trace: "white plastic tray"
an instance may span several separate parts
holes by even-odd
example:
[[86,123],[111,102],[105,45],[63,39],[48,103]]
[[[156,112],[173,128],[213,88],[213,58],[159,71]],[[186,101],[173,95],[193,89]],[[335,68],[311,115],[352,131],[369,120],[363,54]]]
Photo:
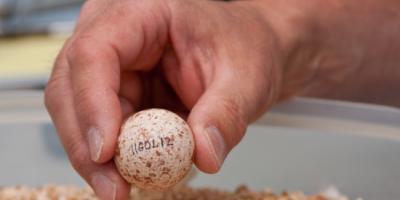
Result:
[[[275,107],[256,124],[250,127],[246,136],[240,144],[230,155],[220,173],[213,175],[200,174],[190,183],[194,186],[205,186],[232,189],[241,184],[247,184],[252,188],[259,189],[270,187],[278,192],[285,190],[301,190],[307,193],[314,193],[332,185],[337,186],[339,190],[353,198],[362,197],[367,200],[400,200],[400,109],[369,105],[309,99],[297,99]],[[62,149],[43,105],[43,92],[26,91],[0,93],[0,185],[14,185],[18,184],[41,185],[49,183],[68,184],[85,184],[69,165],[68,161]]]

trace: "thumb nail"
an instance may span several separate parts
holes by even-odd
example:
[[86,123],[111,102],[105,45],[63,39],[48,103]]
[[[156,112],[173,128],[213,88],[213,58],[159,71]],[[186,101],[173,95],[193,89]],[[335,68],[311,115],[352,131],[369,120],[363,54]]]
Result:
[[97,161],[100,157],[100,156],[102,149],[104,143],[102,134],[100,132],[97,128],[90,128],[87,133],[87,136],[89,147],[91,158],[93,161]]
[[210,146],[210,147],[214,152],[215,160],[220,168],[225,159],[226,155],[226,144],[222,134],[221,133],[217,127],[213,126],[210,126],[206,128],[207,138],[209,142]]

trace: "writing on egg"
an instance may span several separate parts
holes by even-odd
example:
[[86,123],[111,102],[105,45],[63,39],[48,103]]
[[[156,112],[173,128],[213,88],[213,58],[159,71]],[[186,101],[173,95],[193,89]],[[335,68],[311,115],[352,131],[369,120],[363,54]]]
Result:
[[134,143],[129,146],[129,151],[133,154],[131,155],[136,155],[140,153],[141,152],[151,150],[151,149],[162,148],[170,147],[174,145],[173,142],[170,137],[166,136],[164,137],[159,137],[155,139],[153,138],[154,139],[139,141]]

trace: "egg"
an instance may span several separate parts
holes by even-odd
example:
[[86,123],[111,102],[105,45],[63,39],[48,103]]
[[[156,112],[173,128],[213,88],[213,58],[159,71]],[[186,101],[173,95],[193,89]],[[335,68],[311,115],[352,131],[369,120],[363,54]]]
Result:
[[162,191],[172,187],[185,177],[192,167],[192,159],[194,148],[194,142],[192,133],[190,128],[184,120],[174,113],[163,109],[147,109],[139,112],[128,118],[121,127],[116,154],[114,158],[117,168],[120,173],[125,180],[139,188]]

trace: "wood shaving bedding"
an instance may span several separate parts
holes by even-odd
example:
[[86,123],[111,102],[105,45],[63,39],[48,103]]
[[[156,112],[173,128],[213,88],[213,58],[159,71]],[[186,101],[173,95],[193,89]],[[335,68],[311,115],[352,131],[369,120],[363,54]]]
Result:
[[[187,186],[182,186],[163,192],[157,192],[141,190],[136,188],[132,188],[130,199],[135,200],[139,199],[142,200],[349,200],[345,197],[338,196],[334,197],[329,197],[323,194],[308,196],[300,192],[284,192],[279,195],[275,194],[270,190],[266,189],[266,190],[257,192],[249,190],[246,186],[240,186],[235,191],[231,192],[208,188],[195,189]],[[81,188],[73,186],[64,186],[48,185],[38,188],[33,188],[22,186],[0,188],[0,200],[96,200],[98,199],[90,188]]]

